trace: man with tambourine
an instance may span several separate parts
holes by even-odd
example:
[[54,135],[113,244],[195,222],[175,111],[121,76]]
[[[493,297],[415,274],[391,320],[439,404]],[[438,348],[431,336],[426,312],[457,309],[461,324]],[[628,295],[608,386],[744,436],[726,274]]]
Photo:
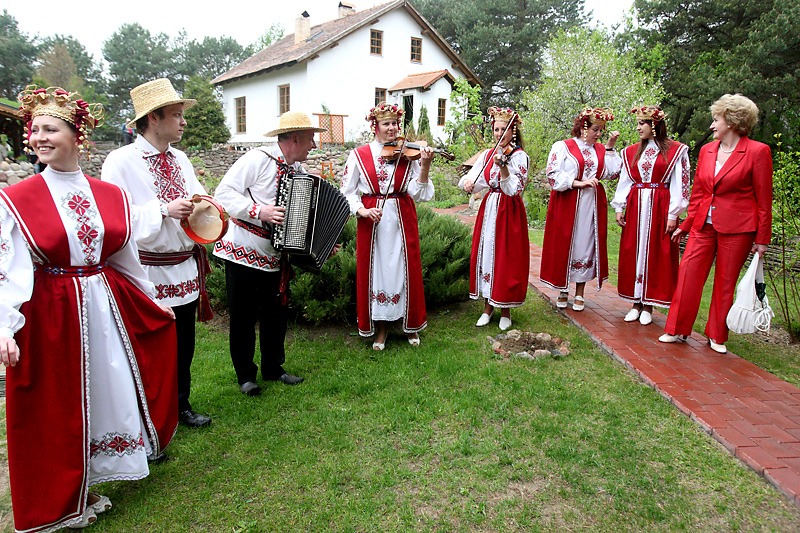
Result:
[[255,352],[255,322],[259,321],[259,333],[261,353],[261,374],[264,379],[294,385],[302,382],[303,378],[287,373],[282,366],[285,361],[284,341],[287,328],[289,265],[284,254],[274,248],[268,227],[283,224],[286,217],[285,207],[275,206],[279,180],[290,172],[303,173],[301,162],[307,159],[309,151],[315,148],[314,133],[327,130],[312,126],[310,117],[306,113],[289,111],[280,116],[279,128],[264,135],[279,138],[276,145],[250,150],[229,169],[216,189],[215,196],[231,217],[226,234],[214,244],[214,255],[225,260],[226,280],[230,326],[229,340],[231,356],[240,390],[244,395],[253,396],[260,394],[261,389],[256,381],[258,368],[253,359]]
[[209,426],[211,418],[194,412],[189,402],[191,376],[190,369],[195,347],[195,313],[201,321],[211,320],[212,315],[205,287],[205,276],[209,269],[205,248],[190,238],[181,226],[181,222],[192,214],[195,205],[190,199],[196,195],[205,195],[205,190],[196,177],[188,156],[169,144],[180,141],[186,124],[183,112],[195,104],[196,100],[180,98],[168,79],[162,78],[139,85],[130,91],[136,115],[129,125],[135,125],[138,134],[134,143],[110,152],[102,167],[102,179],[122,187],[130,194],[134,237],[137,242],[141,262],[150,280],[156,286],[158,302],[172,307],[176,317],[178,371],[179,421],[189,427]]

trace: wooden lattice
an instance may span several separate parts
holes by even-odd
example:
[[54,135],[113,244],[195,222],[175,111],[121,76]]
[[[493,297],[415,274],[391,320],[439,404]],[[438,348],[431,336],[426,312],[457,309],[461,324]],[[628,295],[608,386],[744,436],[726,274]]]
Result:
[[319,127],[324,128],[328,131],[320,132],[319,145],[333,144],[344,145],[344,117],[349,115],[326,114],[314,113],[319,118]]

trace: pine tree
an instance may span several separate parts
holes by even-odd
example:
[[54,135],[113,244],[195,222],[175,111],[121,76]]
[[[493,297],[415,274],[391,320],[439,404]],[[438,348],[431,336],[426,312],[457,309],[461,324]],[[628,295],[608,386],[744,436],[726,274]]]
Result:
[[201,146],[203,148],[209,148],[215,143],[223,143],[229,140],[231,135],[225,121],[225,116],[220,102],[215,95],[208,79],[194,75],[187,81],[184,97],[197,100],[196,104],[185,112],[185,118],[188,124],[181,143],[187,147]]

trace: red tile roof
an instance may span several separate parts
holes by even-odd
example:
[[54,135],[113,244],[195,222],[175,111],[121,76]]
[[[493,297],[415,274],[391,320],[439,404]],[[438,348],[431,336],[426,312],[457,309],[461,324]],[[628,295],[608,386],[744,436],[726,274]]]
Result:
[[446,69],[437,71],[423,73],[411,74],[392,87],[387,90],[390,92],[409,89],[419,88],[423,90],[426,90],[437,81],[443,77],[447,77],[452,85],[455,81],[453,76]]

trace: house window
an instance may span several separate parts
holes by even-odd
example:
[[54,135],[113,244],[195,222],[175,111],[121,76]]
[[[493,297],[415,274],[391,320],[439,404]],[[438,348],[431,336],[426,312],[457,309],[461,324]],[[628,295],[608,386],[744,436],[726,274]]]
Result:
[[417,38],[411,37],[411,61],[416,62],[421,62],[421,56],[422,38]]
[[279,89],[279,115],[282,115],[290,110],[290,85],[283,85],[278,87]]
[[241,97],[239,98],[235,98],[236,126],[236,133],[246,133],[246,106],[245,97]]
[[376,30],[371,30],[370,35],[370,53],[374,55],[382,55],[382,31]]
[[382,102],[386,102],[386,93],[387,89],[383,88],[376,88],[375,91],[375,104],[376,106]]
[[445,121],[446,99],[438,99],[437,125],[441,126],[445,126]]

